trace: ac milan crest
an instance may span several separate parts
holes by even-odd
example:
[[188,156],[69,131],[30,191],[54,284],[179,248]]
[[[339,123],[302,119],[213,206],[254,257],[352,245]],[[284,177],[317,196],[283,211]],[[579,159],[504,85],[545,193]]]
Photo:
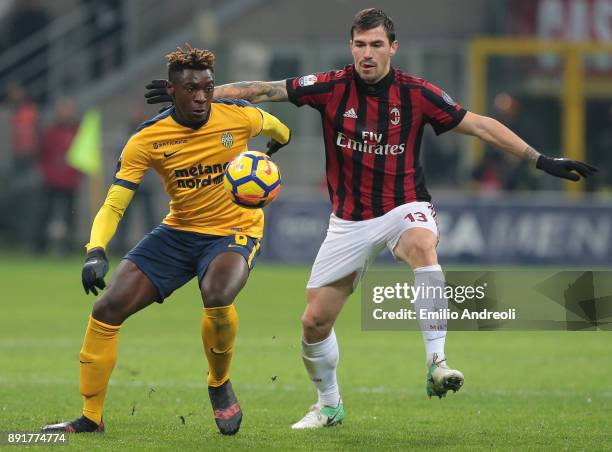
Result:
[[390,123],[393,125],[398,125],[400,121],[401,117],[400,116],[400,111],[398,107],[394,106],[390,111],[389,116],[390,114]]

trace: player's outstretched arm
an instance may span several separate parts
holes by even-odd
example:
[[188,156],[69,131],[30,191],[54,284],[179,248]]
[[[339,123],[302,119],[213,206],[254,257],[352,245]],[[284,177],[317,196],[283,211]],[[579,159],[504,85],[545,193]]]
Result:
[[239,82],[217,86],[214,91],[214,97],[219,98],[237,98],[244,99],[252,103],[271,102],[280,102],[289,100],[285,80],[267,82],[261,81],[253,81]]
[[91,291],[94,295],[98,295],[97,289],[104,289],[106,285],[104,281],[104,278],[108,270],[108,260],[105,253],[105,248],[115,233],[118,225],[126,209],[134,195],[134,191],[117,185],[111,185],[104,203],[94,219],[90,235],[90,242],[86,245],[87,253],[87,258],[82,270],[82,281],[84,289],[87,295]]
[[539,153],[508,128],[495,119],[467,112],[464,118],[453,130],[460,133],[477,137],[481,139],[492,146],[514,155],[519,158],[534,162],[537,168],[553,176],[575,181],[591,176],[598,171],[596,167],[583,162],[564,158],[554,158]]
[[[253,103],[269,102],[280,102],[289,100],[285,80],[268,82],[260,81],[255,81],[239,82],[217,86],[214,91],[214,98],[233,98],[244,99]],[[145,94],[146,102],[150,104],[167,103],[173,103],[172,99],[166,92],[167,80],[155,79],[144,87],[148,90]]]

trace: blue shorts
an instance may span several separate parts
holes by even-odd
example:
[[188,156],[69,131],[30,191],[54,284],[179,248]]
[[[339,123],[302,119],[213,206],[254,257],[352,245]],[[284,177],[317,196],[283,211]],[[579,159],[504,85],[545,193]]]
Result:
[[244,257],[250,270],[254,265],[260,246],[260,240],[240,234],[225,236],[216,236],[187,231],[177,230],[161,224],[143,238],[124,258],[133,262],[151,281],[157,289],[159,296],[157,302],[161,303],[175,290],[184,285],[197,275],[200,284],[211,261],[218,255],[225,252],[236,252]]

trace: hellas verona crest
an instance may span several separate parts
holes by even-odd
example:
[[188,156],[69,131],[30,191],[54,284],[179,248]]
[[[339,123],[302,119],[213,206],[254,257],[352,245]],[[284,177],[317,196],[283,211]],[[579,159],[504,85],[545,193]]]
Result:
[[221,138],[221,143],[224,147],[228,149],[232,147],[233,143],[234,142],[232,133],[227,131],[228,132],[224,132]]

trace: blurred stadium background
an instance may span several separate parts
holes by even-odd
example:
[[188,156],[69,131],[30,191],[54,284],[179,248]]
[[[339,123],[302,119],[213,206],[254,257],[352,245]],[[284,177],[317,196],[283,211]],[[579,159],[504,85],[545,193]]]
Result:
[[[165,78],[165,54],[186,42],[214,50],[217,56],[216,79],[218,84],[242,80],[277,79],[340,67],[351,62],[348,41],[352,15],[371,2],[334,0],[299,2],[251,0],[174,0],[171,7],[162,0],[5,0],[0,3],[0,77],[3,95],[0,107],[0,131],[5,138],[0,146],[0,228],[2,248],[69,254],[86,242],[91,219],[112,179],[116,158],[134,125],[155,114],[159,108],[143,103],[144,84],[153,78]],[[612,226],[610,189],[612,177],[612,0],[445,0],[427,1],[375,2],[394,18],[401,48],[393,64],[442,87],[467,109],[497,117],[543,153],[584,159],[600,168],[600,174],[583,184],[565,184],[466,138],[451,134],[436,138],[428,129],[423,139],[422,158],[429,186],[441,217],[442,239],[440,251],[444,262],[583,265],[612,264]],[[268,104],[263,107],[282,118],[295,131],[291,147],[276,158],[284,174],[285,194],[268,210],[268,227],[275,239],[266,242],[263,258],[295,263],[310,263],[323,236],[329,211],[324,180],[324,158],[318,113],[286,104]],[[53,159],[67,149],[79,119],[86,111],[101,113],[101,162],[81,176],[53,167]],[[142,186],[113,246],[119,253],[130,247],[165,214],[166,201],[155,179]],[[68,215],[58,206],[75,199]]]

